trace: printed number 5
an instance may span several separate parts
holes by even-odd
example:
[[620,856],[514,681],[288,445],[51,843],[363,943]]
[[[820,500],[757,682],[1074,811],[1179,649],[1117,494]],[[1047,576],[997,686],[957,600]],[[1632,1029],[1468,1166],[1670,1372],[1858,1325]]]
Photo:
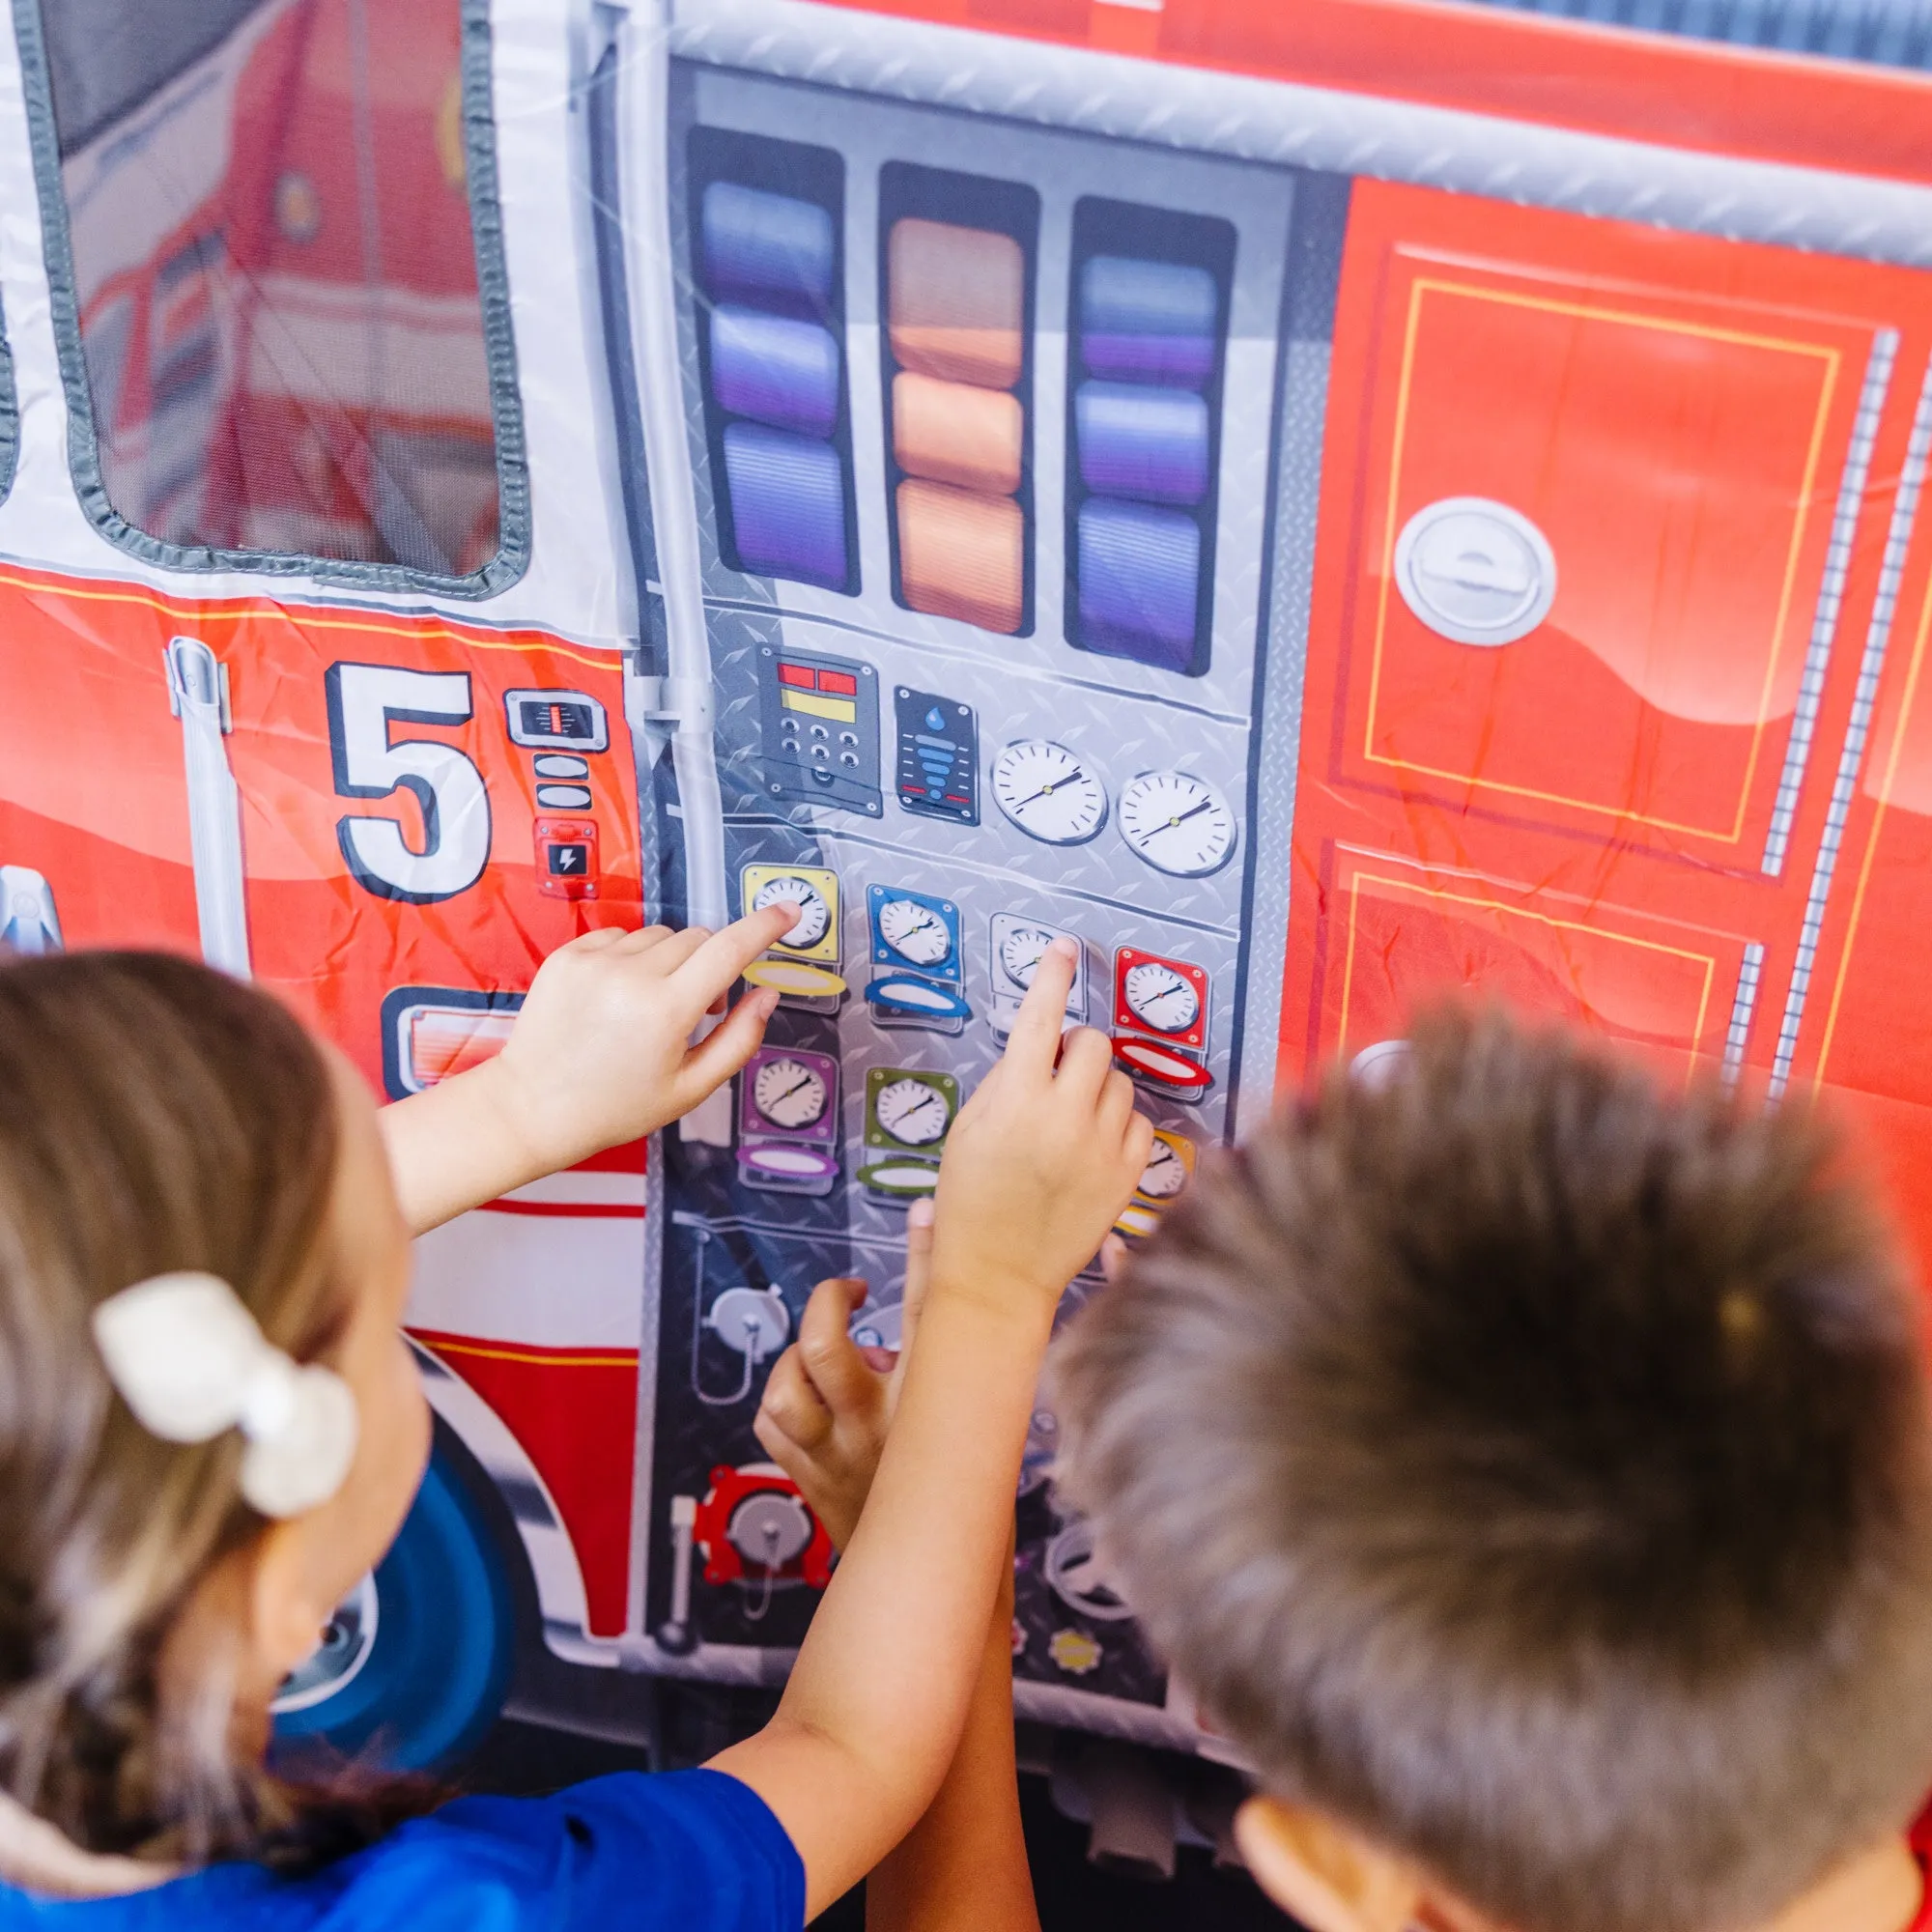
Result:
[[346,815],[337,822],[338,840],[351,872],[363,887],[382,898],[418,903],[445,900],[474,886],[489,861],[492,821],[484,780],[471,758],[452,745],[433,740],[390,738],[392,724],[462,724],[473,715],[469,674],[433,672],[343,662],[329,668],[325,678],[335,791],[342,798],[385,798],[406,786],[422,810],[424,849],[411,849],[396,819],[380,815]]

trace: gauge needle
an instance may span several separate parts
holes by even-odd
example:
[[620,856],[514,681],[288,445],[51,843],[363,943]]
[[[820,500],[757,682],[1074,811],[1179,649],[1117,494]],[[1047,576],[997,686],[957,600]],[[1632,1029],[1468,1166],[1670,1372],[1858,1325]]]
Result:
[[1051,781],[1030,796],[1017,802],[1011,809],[1015,811],[1021,810],[1037,800],[1050,796],[1059,785],[1070,784],[1084,777],[1084,771],[1077,766],[1070,774]]
[[902,1119],[901,1125],[913,1124],[936,1106],[940,1108],[943,1116],[944,1104],[936,1094],[915,1104]]
[[1205,800],[1179,815],[1172,816],[1163,824],[1156,826],[1149,836],[1156,836],[1159,832],[1175,829],[1189,819],[1211,809],[1212,801]]
[[808,1074],[774,1097],[768,1112],[795,1094],[800,1092],[811,1084],[812,1076]]

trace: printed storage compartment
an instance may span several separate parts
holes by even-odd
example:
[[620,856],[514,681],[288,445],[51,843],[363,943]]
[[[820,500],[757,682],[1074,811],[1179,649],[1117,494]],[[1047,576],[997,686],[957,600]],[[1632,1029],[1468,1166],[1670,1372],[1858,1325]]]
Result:
[[1076,206],[1069,316],[1066,638],[1075,647],[1197,677],[1208,669],[1210,653],[1214,501],[1224,345],[1236,232],[1228,222],[1086,197]]
[[1038,222],[1037,195],[1017,186],[895,161],[881,169],[879,187],[885,399],[895,600],[909,610],[963,620],[992,634],[1022,635],[1032,630],[1032,491],[1025,458],[1031,389],[1034,265]]
[[693,252],[702,311],[698,334],[708,441],[718,494],[720,548],[734,569],[847,593],[858,587],[850,434],[843,362],[843,160],[831,150],[698,128],[691,136]]

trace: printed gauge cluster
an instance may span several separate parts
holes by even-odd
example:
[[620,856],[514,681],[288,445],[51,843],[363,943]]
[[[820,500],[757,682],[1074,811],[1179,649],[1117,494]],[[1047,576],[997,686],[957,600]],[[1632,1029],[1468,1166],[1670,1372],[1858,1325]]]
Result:
[[[863,890],[864,937],[849,952],[843,937],[848,905],[855,916],[861,903],[833,866],[751,862],[739,869],[739,903],[750,911],[783,903],[796,911],[794,923],[745,977],[776,990],[783,1009],[837,1020],[854,996],[875,1037],[844,1042],[844,1055],[800,1044],[764,1046],[740,1078],[736,1156],[744,1185],[769,1192],[826,1195],[840,1179],[841,1060],[857,1049],[866,1062],[857,1161],[850,1177],[874,1202],[901,1204],[933,1191],[945,1141],[963,1095],[959,1074],[892,1050],[893,1036],[959,1037],[975,1022],[986,1027],[988,1054],[1002,1046],[1048,952],[1058,939],[1072,939],[1079,954],[1063,1022],[1106,1030],[1118,1065],[1167,1106],[1198,1110],[1217,1085],[1209,1066],[1211,971],[1199,960],[1119,943],[1096,975],[1096,950],[1086,934],[1023,910],[995,910],[974,928],[957,900],[917,886],[869,881]],[[1163,1133],[1122,1233],[1146,1234],[1193,1168],[1195,1137],[1169,1127]]]

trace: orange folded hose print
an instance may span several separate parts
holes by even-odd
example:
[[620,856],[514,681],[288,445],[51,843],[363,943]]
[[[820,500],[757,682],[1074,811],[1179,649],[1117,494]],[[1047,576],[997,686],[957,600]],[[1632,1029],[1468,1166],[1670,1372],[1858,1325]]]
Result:
[[1020,488],[1024,415],[1018,400],[1008,392],[943,381],[904,370],[894,378],[892,410],[895,457],[901,469],[911,475],[993,495],[1011,496]]
[[1024,262],[1020,244],[1009,235],[909,216],[893,224],[888,248],[889,334],[892,354],[901,367],[942,381],[965,383],[995,389],[1011,388],[1023,368]]
[[899,484],[896,497],[902,599],[911,610],[956,618],[991,632],[1012,634],[1019,629],[1024,608],[1024,517],[1019,505],[1009,497],[982,496],[943,483],[911,478]]

